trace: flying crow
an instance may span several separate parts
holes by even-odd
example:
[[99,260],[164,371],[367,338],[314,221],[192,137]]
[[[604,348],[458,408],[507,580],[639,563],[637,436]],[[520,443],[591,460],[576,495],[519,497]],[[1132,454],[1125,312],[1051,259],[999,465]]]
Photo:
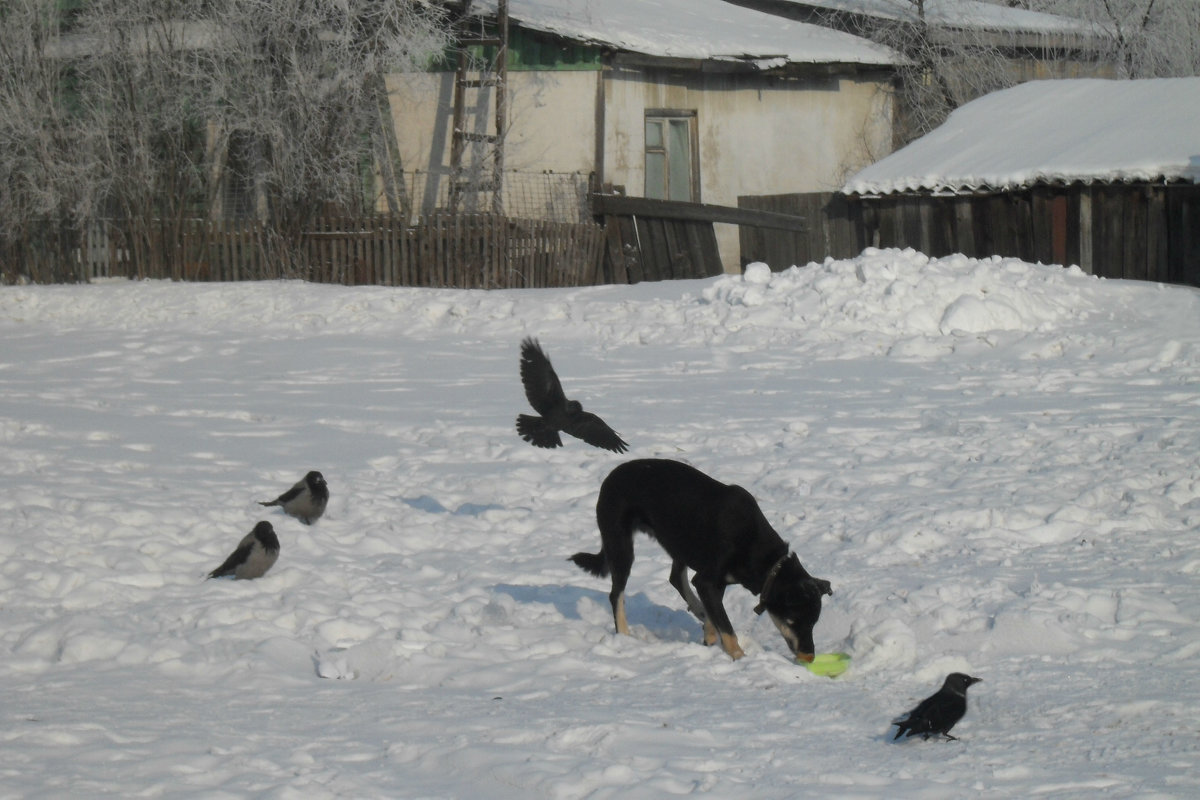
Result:
[[620,453],[628,449],[627,443],[599,417],[583,410],[580,402],[567,399],[550,361],[534,338],[526,338],[521,345],[520,374],[529,404],[542,416],[518,415],[515,428],[524,440],[538,447],[551,448],[563,446],[559,431],[576,437],[594,446]]
[[252,531],[241,540],[236,548],[220,566],[209,574],[209,578],[218,578],[232,575],[234,579],[251,579],[260,577],[267,572],[276,561],[280,551],[280,544],[271,524],[266,521],[259,521]]
[[893,740],[897,739],[903,734],[907,736],[920,735],[926,740],[931,736],[940,735],[949,740],[956,739],[948,733],[964,715],[967,709],[967,700],[966,693],[969,686],[982,680],[965,674],[956,672],[947,676],[941,689],[920,703],[899,720],[893,722],[899,727]]
[[311,524],[321,517],[325,510],[329,497],[329,491],[325,480],[319,471],[309,471],[304,478],[274,500],[259,503],[264,506],[282,506],[284,512],[306,524]]

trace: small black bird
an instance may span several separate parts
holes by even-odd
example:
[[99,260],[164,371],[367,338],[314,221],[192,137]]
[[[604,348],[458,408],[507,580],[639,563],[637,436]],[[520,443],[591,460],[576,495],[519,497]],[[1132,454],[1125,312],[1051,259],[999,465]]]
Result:
[[535,339],[527,338],[522,341],[520,371],[522,381],[529,404],[542,416],[517,415],[516,428],[522,439],[538,447],[551,448],[563,446],[559,431],[565,432],[597,447],[620,453],[628,449],[627,443],[599,417],[583,410],[580,402],[567,399],[551,363]]
[[949,740],[956,740],[948,733],[967,711],[967,700],[966,693],[969,686],[982,680],[965,674],[956,672],[947,676],[941,689],[920,703],[903,717],[893,723],[899,727],[893,741],[903,734],[909,737],[920,734],[926,740],[933,735],[945,736]]
[[260,577],[267,572],[276,561],[280,551],[280,544],[271,524],[266,521],[259,521],[252,531],[241,540],[236,548],[220,566],[209,574],[209,578],[218,578],[231,575],[236,579],[251,579]]
[[329,497],[329,491],[325,480],[319,471],[309,471],[304,478],[274,500],[259,503],[264,506],[282,506],[284,512],[298,519],[305,524],[311,524],[321,517],[325,510]]

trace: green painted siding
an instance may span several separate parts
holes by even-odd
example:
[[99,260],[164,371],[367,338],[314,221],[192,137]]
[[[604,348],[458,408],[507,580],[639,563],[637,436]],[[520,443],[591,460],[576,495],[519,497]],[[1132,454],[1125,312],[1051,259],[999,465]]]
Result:
[[514,27],[510,31],[508,69],[513,70],[599,70],[602,65],[601,48],[545,34]]
[[[510,23],[508,65],[508,70],[571,70],[580,71],[599,70],[602,66],[602,51],[600,47],[588,45],[550,34],[528,30]],[[457,53],[451,49],[430,65],[430,71],[446,71],[455,69]],[[495,48],[473,46],[468,50],[478,63],[490,63],[494,56]]]

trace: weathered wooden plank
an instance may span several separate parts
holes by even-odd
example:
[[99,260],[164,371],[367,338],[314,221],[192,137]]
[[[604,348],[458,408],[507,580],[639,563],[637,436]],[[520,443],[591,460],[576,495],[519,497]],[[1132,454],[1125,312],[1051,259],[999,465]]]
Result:
[[1095,218],[1098,240],[1096,246],[1096,274],[1101,277],[1120,278],[1124,276],[1125,253],[1123,244],[1124,216],[1122,212],[1123,203],[1114,202],[1115,197],[1108,187],[1100,186],[1094,196],[1096,213]]
[[594,194],[591,198],[593,213],[603,216],[645,216],[663,219],[672,219],[754,225],[787,230],[804,230],[805,221],[789,215],[743,208],[707,204],[666,201],[616,195]]
[[1077,233],[1076,238],[1076,254],[1073,261],[1085,272],[1090,274],[1094,272],[1094,237],[1091,186],[1084,186],[1079,188],[1075,195],[1078,206],[1076,216]]
[[626,278],[628,283],[636,283],[649,279],[646,269],[646,255],[643,250],[638,234],[638,227],[636,218],[630,217],[618,217],[622,235],[622,251],[626,268]]
[[1168,239],[1170,234],[1167,223],[1165,191],[1163,186],[1147,186],[1146,191],[1145,225],[1146,231],[1146,249],[1143,254],[1146,261],[1146,279],[1159,282],[1167,282],[1170,276]]
[[634,222],[638,242],[642,256],[643,279],[653,281],[663,280],[666,272],[667,255],[665,245],[665,238],[662,231],[665,222],[658,218],[636,216]]
[[693,273],[692,255],[688,248],[687,233],[687,228],[691,222],[683,220],[663,220],[661,233],[662,239],[662,249],[665,255],[665,260],[663,266],[663,279],[669,280],[690,277]]
[[1200,187],[1172,185],[1164,188],[1168,234],[1168,279],[1174,283],[1200,285]]
[[1121,271],[1116,277],[1131,279],[1145,279],[1144,255],[1146,248],[1144,220],[1144,196],[1140,191],[1125,194],[1123,202],[1112,204],[1119,209],[1119,218],[1122,226],[1121,245],[1120,251],[1122,256]]

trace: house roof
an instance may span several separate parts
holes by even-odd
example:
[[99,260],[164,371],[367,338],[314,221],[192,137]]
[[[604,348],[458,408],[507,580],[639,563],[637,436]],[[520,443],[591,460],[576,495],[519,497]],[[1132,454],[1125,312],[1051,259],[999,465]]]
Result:
[[918,191],[961,192],[1008,189],[1044,183],[1178,181],[1200,182],[1200,77],[1139,80],[1059,80],[1030,82],[986,95],[955,110],[942,126],[854,175],[841,190],[853,194],[883,194]]
[[[717,0],[509,0],[509,18],[526,28],[646,56],[743,63],[763,70],[791,63],[806,64],[837,63],[867,65],[893,65],[903,60],[896,52],[862,38],[814,25],[784,19]],[[497,0],[487,0],[472,5],[472,14],[494,14]]]
[[[976,0],[924,0],[924,18],[927,23],[936,26],[972,30],[998,31],[1012,33],[1045,35],[1069,33],[1076,34],[1092,32],[1091,25],[1081,20],[1057,15],[997,5]],[[893,21],[920,22],[917,7],[911,0],[791,0],[792,4]]]

